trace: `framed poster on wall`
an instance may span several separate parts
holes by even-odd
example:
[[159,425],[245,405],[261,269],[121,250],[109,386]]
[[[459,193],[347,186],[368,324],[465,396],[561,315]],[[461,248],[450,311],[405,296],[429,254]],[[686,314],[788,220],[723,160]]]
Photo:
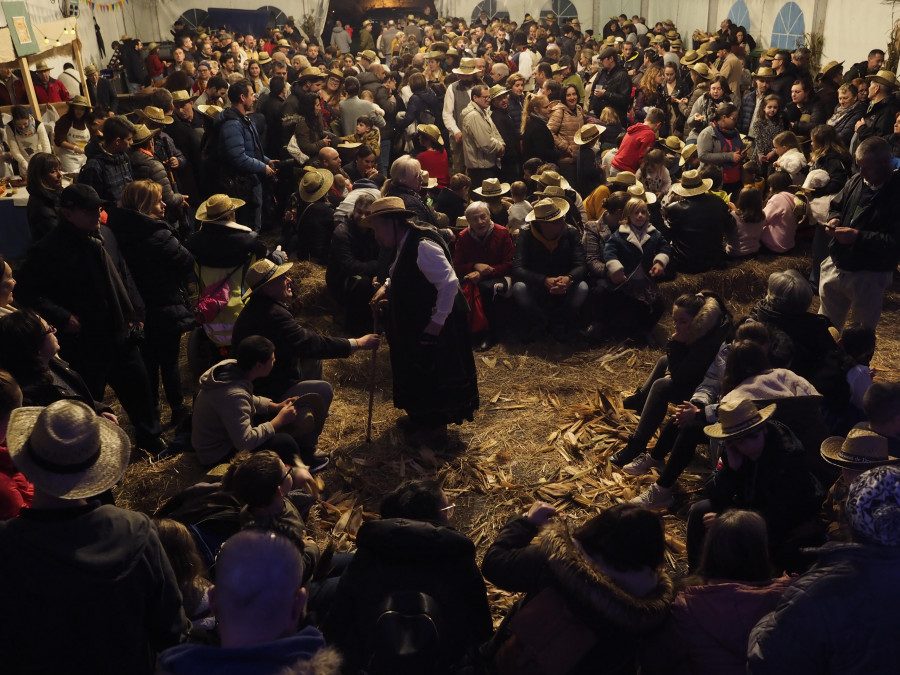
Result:
[[38,53],[40,50],[25,2],[20,0],[2,2],[3,13],[6,19],[14,49],[17,56],[22,57]]

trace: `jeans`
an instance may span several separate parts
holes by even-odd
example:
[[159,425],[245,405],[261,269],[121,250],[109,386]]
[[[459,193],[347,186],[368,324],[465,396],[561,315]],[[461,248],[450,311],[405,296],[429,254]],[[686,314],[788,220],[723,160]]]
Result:
[[512,295],[525,315],[528,323],[534,331],[542,331],[546,329],[551,320],[561,322],[569,325],[574,323],[580,308],[588,296],[588,284],[583,281],[572,285],[565,295],[551,295],[545,288],[531,287],[523,282],[514,282],[512,290]]
[[650,454],[655,459],[659,461],[665,460],[668,453],[668,458],[656,482],[662,487],[671,488],[694,457],[697,445],[707,440],[703,430],[706,423],[702,418],[679,427],[674,420],[670,420],[664,425],[656,445]]
[[712,502],[708,499],[703,499],[693,504],[690,509],[688,516],[686,540],[689,572],[695,572],[699,563],[702,550],[706,535],[706,527],[703,522],[703,517],[708,513],[713,512]]
[[392,147],[392,140],[382,138],[380,144],[379,170],[382,175],[387,176],[389,175],[390,161],[390,155]]
[[662,422],[666,413],[669,402],[673,402],[674,384],[671,378],[665,375],[668,364],[667,356],[659,358],[653,369],[644,384],[640,387],[639,391],[645,398],[645,402],[641,411],[639,422],[633,437],[634,444],[640,446],[640,452],[644,449]]
[[[332,403],[334,394],[332,386],[328,382],[321,380],[306,380],[297,383],[288,388],[282,395],[280,400],[309,393],[318,394],[324,402],[326,413],[326,417]],[[296,439],[301,458],[308,463],[316,449],[318,438],[324,427],[324,418],[312,431]]]

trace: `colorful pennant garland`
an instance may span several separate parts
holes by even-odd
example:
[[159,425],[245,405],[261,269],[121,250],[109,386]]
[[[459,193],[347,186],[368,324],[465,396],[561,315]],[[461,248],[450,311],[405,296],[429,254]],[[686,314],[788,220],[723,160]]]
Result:
[[111,12],[117,9],[122,9],[129,4],[131,0],[117,0],[114,2],[109,3],[105,2],[95,2],[91,0],[80,0],[82,4],[89,6],[92,11],[107,12]]

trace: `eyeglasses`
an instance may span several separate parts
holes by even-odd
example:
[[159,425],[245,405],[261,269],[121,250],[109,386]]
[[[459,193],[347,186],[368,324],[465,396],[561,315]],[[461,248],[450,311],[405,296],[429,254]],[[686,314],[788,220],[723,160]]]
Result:
[[292,466],[288,466],[286,472],[283,476],[280,482],[283,483],[285,479],[287,479],[292,474],[293,468]]

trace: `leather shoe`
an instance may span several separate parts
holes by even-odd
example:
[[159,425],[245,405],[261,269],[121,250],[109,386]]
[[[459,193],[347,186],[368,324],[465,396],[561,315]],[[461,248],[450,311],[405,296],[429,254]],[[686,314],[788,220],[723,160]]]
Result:
[[490,337],[486,337],[475,347],[475,351],[479,352],[483,352],[487,351],[497,344]]

